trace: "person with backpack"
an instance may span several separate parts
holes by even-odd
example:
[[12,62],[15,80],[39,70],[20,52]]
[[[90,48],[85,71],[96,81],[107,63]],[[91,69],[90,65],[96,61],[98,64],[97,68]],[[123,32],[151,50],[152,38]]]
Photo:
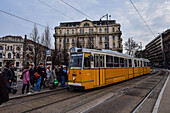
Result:
[[27,67],[23,70],[23,81],[22,94],[24,94],[25,87],[27,87],[26,90],[27,95],[29,92],[30,76],[29,71],[29,66],[25,66]]
[[12,88],[11,86],[12,78],[13,74],[12,76],[12,71],[9,69],[9,65],[5,65],[4,67],[4,71],[3,69],[2,74],[5,78],[7,85],[9,94],[11,91],[14,95],[17,91],[17,90]]

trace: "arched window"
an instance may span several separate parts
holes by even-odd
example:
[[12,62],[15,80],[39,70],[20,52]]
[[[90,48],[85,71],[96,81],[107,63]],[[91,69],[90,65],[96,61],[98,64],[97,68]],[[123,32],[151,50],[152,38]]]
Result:
[[102,31],[101,27],[99,30],[99,33],[103,32]]
[[8,53],[8,58],[11,58],[11,53]]
[[60,34],[62,34],[62,30],[60,30]]
[[69,30],[67,30],[67,34],[69,34]]
[[17,52],[16,58],[20,59],[18,58],[20,58],[20,54],[18,53]]
[[86,23],[85,22],[84,27],[88,27],[89,25],[90,24]]
[[17,46],[17,50],[19,51],[20,50],[20,46]]

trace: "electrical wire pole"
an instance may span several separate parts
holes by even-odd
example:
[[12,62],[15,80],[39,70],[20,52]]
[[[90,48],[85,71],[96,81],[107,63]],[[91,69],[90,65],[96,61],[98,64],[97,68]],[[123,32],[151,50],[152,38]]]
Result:
[[106,17],[107,21],[106,19],[107,27],[107,47],[109,51],[109,34],[108,21],[108,14],[105,15],[100,18],[100,22],[102,18],[106,16]]
[[25,35],[24,42],[24,53],[23,51],[24,55],[24,70],[26,66],[26,47],[27,35]]

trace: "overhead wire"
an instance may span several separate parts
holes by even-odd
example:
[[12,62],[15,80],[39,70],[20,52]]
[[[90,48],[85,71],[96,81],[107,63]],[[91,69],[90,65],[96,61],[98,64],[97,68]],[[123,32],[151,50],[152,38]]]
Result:
[[[38,25],[42,27],[45,27],[46,29],[47,26],[40,24],[36,22],[34,22],[30,20],[24,18],[10,13],[3,10],[0,10],[0,12],[4,13],[8,15],[12,16],[25,21]],[[54,30],[54,29],[49,27],[50,30]]]
[[52,7],[46,3],[41,1],[42,0],[37,0],[40,2],[50,8],[54,10],[64,16],[70,19],[74,20],[76,20],[66,15],[60,11]]
[[139,15],[140,17],[143,21],[147,27],[154,37],[155,37],[154,33],[153,32],[150,28],[149,26],[144,19],[136,7],[131,0],[129,0]]
[[65,4],[69,6],[80,13],[89,18],[93,20],[95,19],[93,19],[89,16],[78,9],[69,4],[63,0],[59,0],[61,1]]

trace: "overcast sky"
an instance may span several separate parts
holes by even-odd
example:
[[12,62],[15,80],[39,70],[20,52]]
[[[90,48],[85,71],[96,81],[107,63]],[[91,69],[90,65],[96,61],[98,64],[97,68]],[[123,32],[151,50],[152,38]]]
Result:
[[[60,0],[40,0],[47,4],[51,7],[56,9],[52,9],[43,4],[38,0],[1,0],[0,5],[0,10],[2,10],[15,15],[38,23],[44,25],[49,25],[50,28],[54,29],[55,26],[59,26],[60,22],[68,22],[81,21],[87,18],[91,20],[98,20],[104,15],[108,13],[112,19],[116,20],[116,22],[121,24],[123,43],[126,41],[128,37],[133,37],[134,40],[138,42],[142,42],[143,47],[153,39],[155,38],[148,29],[138,14],[129,0],[63,0],[84,13],[90,17],[87,17],[84,15],[65,4]],[[170,0],[132,0],[136,7],[147,23],[151,29],[155,36],[170,28]],[[24,35],[28,35],[28,39],[33,29],[34,24],[28,22],[8,15],[0,12],[0,38],[7,35],[22,36],[24,39]],[[44,27],[36,25],[38,29],[40,37],[44,31]],[[54,39],[53,35],[55,30],[50,30],[52,41],[53,49],[54,47]]]

